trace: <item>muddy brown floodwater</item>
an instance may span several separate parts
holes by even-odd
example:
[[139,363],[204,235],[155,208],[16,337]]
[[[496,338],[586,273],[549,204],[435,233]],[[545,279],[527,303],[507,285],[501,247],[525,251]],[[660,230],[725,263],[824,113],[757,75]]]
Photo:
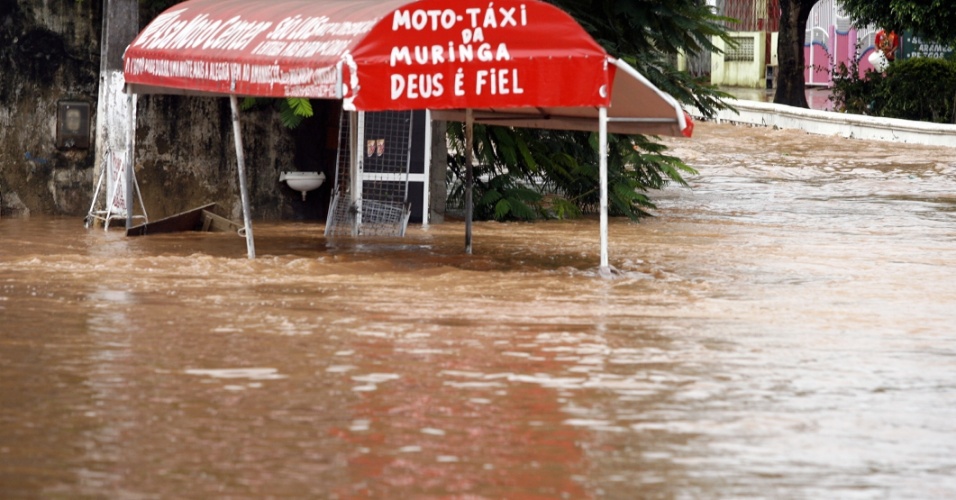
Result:
[[659,193],[657,217],[638,223],[612,220],[610,256],[621,275],[609,280],[598,277],[598,223],[594,220],[524,224],[478,223],[475,228],[475,256],[463,256],[463,225],[455,223],[416,229],[402,240],[326,241],[320,224],[259,222],[256,229],[258,260],[246,260],[244,241],[233,234],[181,234],[126,238],[117,231],[85,230],[79,218],[0,219],[0,498],[953,498],[956,486],[956,150],[836,139],[797,132],[700,124],[693,140],[671,141],[675,152],[701,171],[684,187]]

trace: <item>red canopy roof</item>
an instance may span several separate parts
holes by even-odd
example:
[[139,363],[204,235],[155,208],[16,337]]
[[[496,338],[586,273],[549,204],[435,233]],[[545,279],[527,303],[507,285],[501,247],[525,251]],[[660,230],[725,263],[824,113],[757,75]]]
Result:
[[[595,129],[596,107],[610,107],[610,131],[677,134],[685,127],[684,116],[677,103],[627,66],[613,60],[568,14],[549,4],[535,0],[268,0],[189,0],[167,10],[150,23],[133,41],[125,53],[125,79],[134,92],[191,93],[277,97],[343,98],[347,109],[370,111],[390,109],[486,110],[475,119],[504,111],[510,125],[522,126],[529,117],[538,127]],[[614,121],[617,110],[630,117],[636,109],[643,122],[626,127]],[[570,120],[553,121],[566,115]]]

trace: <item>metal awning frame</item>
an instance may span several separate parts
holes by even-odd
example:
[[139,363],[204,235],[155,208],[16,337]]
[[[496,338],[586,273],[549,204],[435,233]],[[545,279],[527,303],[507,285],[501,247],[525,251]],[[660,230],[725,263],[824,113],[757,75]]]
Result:
[[[540,128],[568,130],[599,131],[600,233],[600,259],[599,270],[602,275],[609,275],[608,209],[607,134],[616,125],[620,125],[621,133],[626,133],[635,126],[655,125],[682,130],[685,126],[683,112],[674,100],[676,118],[644,118],[608,117],[609,107],[599,107],[596,111],[597,117],[566,117],[561,122],[556,114],[537,107],[537,115],[507,110],[433,110],[432,115],[438,119],[454,119],[464,114],[466,138],[466,165],[465,252],[472,255],[473,249],[472,222],[473,218],[473,123],[480,123],[517,126],[533,122]],[[241,133],[239,104],[237,95],[204,93],[186,91],[174,92],[164,89],[167,94],[229,97],[240,187],[244,230],[248,259],[256,259],[249,193],[246,180],[245,163]],[[154,88],[130,85],[127,91],[131,94],[150,93],[160,88]],[[136,108],[133,106],[131,115],[132,125],[131,130],[135,130]],[[127,161],[127,178],[132,178],[132,161]],[[338,95],[342,95],[342,74],[339,66],[339,82]],[[134,144],[131,136],[129,151],[132,158]],[[127,228],[132,227],[132,217],[127,218]],[[614,60],[612,62],[620,67],[624,61]]]
[[[608,210],[607,133],[663,135],[680,135],[688,126],[686,114],[673,97],[659,90],[641,74],[623,61],[605,54],[604,68],[614,79],[600,88],[601,100],[608,105],[563,107],[515,106],[514,102],[504,108],[429,109],[434,120],[463,121],[466,126],[466,207],[465,253],[472,253],[473,183],[473,123],[520,127],[565,130],[598,131],[599,138],[600,226],[600,270],[603,276],[609,273],[608,248]],[[229,97],[230,103],[248,259],[255,259],[255,249],[251,217],[250,198],[247,185],[236,80],[232,79],[227,93],[222,86],[215,91],[193,90],[146,83],[126,83],[126,92],[132,96],[153,93]],[[357,64],[347,50],[335,65],[334,95],[309,97],[343,99],[343,110],[357,111],[354,99],[359,88]],[[128,154],[132,159],[135,134],[136,110],[132,107]],[[126,163],[127,178],[132,178],[132,160]],[[131,217],[127,222],[127,228],[132,225]]]

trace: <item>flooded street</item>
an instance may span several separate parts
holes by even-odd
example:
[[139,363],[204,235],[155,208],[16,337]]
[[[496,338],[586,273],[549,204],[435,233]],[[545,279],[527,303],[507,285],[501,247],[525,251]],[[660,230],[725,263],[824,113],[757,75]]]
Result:
[[599,278],[597,220],[475,224],[474,256],[463,256],[463,223],[413,227],[402,240],[326,241],[321,224],[256,222],[257,260],[246,260],[244,240],[231,233],[196,233],[127,238],[118,231],[85,230],[81,218],[0,219],[0,498],[63,498],[954,498],[956,491],[956,150],[830,138],[798,132],[697,123],[694,140],[672,140],[673,152],[701,171],[686,187],[655,194],[657,217],[637,223],[611,219],[610,261],[621,273],[611,280]]

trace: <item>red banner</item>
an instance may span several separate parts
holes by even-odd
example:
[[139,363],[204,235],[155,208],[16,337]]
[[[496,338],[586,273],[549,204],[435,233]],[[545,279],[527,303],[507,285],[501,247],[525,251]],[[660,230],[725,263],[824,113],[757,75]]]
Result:
[[408,0],[328,0],[309,2],[298,0],[188,0],[169,9],[152,21],[131,43],[124,57],[124,71],[127,83],[150,87],[174,88],[202,92],[274,97],[294,96],[324,98],[336,98],[339,88],[337,66],[343,55],[358,44],[387,12],[405,4]]
[[309,2],[298,0],[188,0],[166,11],[151,22],[130,45],[124,57],[125,82],[142,87],[175,88],[190,91],[254,96],[336,98],[342,90],[349,103],[361,110],[599,106],[608,104],[608,87],[612,79],[604,51],[566,12],[538,0],[421,0],[328,0]]
[[605,106],[609,103],[608,86],[613,76],[608,67],[606,53],[569,15],[551,5],[536,1],[474,1],[424,0],[398,8],[381,20],[351,54],[351,71],[344,83],[351,84],[345,98],[354,98],[355,107],[362,110],[415,109]]

